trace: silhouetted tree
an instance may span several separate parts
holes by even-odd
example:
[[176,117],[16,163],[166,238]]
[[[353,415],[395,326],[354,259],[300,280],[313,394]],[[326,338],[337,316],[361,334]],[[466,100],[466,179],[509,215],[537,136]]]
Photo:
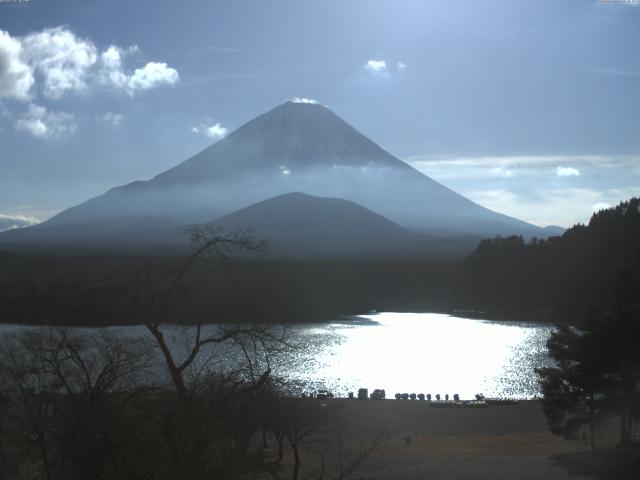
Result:
[[189,233],[191,240],[191,251],[182,264],[169,270],[160,281],[147,282],[148,276],[133,284],[122,284],[114,287],[132,301],[140,311],[146,328],[154,339],[164,361],[177,402],[170,402],[160,411],[162,436],[172,463],[174,475],[185,480],[196,480],[212,478],[241,478],[269,467],[254,443],[255,436],[264,426],[263,411],[255,407],[262,392],[267,389],[271,372],[270,357],[285,345],[284,330],[278,331],[272,327],[241,324],[204,326],[216,322],[215,316],[199,316],[180,322],[177,318],[193,312],[183,310],[184,297],[176,298],[182,283],[200,261],[209,261],[219,265],[225,263],[238,253],[262,251],[266,245],[264,241],[255,239],[249,231],[240,229],[230,232],[204,225],[192,227]]
[[565,325],[560,325],[557,331],[552,335],[547,344],[550,356],[557,362],[557,366],[552,368],[543,368],[538,370],[543,396],[543,408],[552,432],[569,438],[574,436],[582,426],[588,425],[590,430],[590,441],[593,449],[595,438],[594,431],[596,422],[603,411],[602,402],[596,402],[596,398],[604,389],[603,365],[593,349],[593,336],[575,328]]
[[283,461],[286,445],[294,463],[290,469],[282,468],[271,473],[276,478],[289,478],[293,480],[304,478],[319,480],[340,480],[351,476],[377,447],[384,436],[381,432],[374,432],[367,437],[361,436],[355,426],[350,424],[340,410],[343,405],[331,402],[326,404],[314,398],[292,398],[281,393],[274,396],[269,412],[269,430],[279,441],[278,456],[275,461],[279,464]]
[[593,446],[593,424],[602,415],[617,415],[620,419],[620,443],[631,442],[634,422],[640,414],[640,320],[640,306],[636,297],[636,303],[622,303],[613,300],[610,304],[589,309],[580,323],[575,326],[561,326],[551,337],[548,343],[549,353],[557,362],[557,367],[539,369],[543,395],[543,406],[553,432],[571,436],[584,424],[591,426],[591,441]]
[[138,379],[145,376],[149,363],[149,353],[144,344],[130,340],[125,342],[120,338],[104,332],[86,335],[59,330],[38,330],[3,336],[0,342],[0,380],[3,386],[6,413],[5,433],[19,462],[20,478],[73,479],[108,479],[116,477],[142,480],[154,471],[153,464],[132,456],[128,447],[133,443],[146,445],[130,415],[134,412],[128,408],[148,389],[139,387]]

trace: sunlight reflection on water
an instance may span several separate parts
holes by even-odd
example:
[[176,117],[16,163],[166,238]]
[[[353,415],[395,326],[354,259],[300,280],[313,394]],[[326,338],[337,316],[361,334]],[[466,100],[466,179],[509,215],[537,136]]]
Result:
[[549,325],[497,322],[459,318],[441,314],[423,313],[386,313],[361,317],[372,320],[378,324],[360,322],[298,327],[293,332],[304,347],[303,351],[283,361],[286,379],[294,379],[314,388],[324,387],[341,394],[361,388],[385,388],[388,397],[397,392],[459,394],[464,398],[471,398],[480,391],[487,396],[506,396],[514,398],[533,398],[540,394],[533,368],[550,365],[545,345],[552,329]]

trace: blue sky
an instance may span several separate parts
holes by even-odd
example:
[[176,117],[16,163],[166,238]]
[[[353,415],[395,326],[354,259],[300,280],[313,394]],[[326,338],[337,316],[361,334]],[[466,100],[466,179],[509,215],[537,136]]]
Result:
[[483,205],[540,225],[555,224],[566,226],[588,219],[594,210],[640,193],[640,5],[590,0],[552,1],[445,0],[205,1],[32,1],[21,3],[0,3],[0,227],[45,219],[56,212],[120,184],[151,177],[185,159],[253,117],[295,96],[316,98],[387,150],[439,181]]

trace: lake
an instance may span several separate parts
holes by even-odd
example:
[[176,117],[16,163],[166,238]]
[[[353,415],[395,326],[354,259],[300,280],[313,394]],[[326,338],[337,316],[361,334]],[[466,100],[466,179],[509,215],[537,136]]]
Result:
[[[540,395],[534,368],[553,364],[546,353],[546,342],[554,328],[550,325],[516,322],[496,322],[431,313],[401,313],[386,312],[373,315],[365,315],[322,324],[288,326],[288,333],[301,348],[276,360],[274,371],[299,385],[302,392],[325,388],[342,396],[361,387],[370,389],[384,388],[390,398],[397,392],[404,393],[459,394],[463,398],[472,398],[477,392],[489,397],[506,397],[522,399],[535,398]],[[147,335],[143,327],[112,327],[125,335]],[[25,327],[5,325],[0,327],[0,332],[20,329]]]
[[553,330],[553,326],[530,323],[495,322],[430,313],[386,313],[358,317],[370,321],[360,322],[347,321],[295,328],[295,334],[302,339],[307,348],[287,361],[287,377],[298,379],[317,388],[325,387],[341,394],[363,388],[385,388],[388,398],[398,392],[405,393],[460,394],[462,398],[472,398],[477,393],[493,396],[529,399],[540,395],[534,368],[553,365],[546,352],[546,342]]

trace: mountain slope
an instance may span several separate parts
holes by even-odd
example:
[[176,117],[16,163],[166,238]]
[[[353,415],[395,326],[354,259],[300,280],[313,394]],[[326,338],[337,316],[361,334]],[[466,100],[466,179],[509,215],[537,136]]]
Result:
[[130,251],[138,253],[183,253],[186,241],[183,232],[186,228],[169,217],[116,216],[59,224],[46,222],[29,228],[11,230],[0,233],[0,247],[15,251],[37,251],[70,253],[79,252],[85,253],[96,252],[117,252]]
[[319,198],[300,193],[291,193],[269,199],[247,207],[217,220],[214,224],[229,229],[240,227],[250,227],[257,237],[268,237],[270,245],[270,250],[276,254],[295,252],[309,254],[340,254],[370,252],[378,251],[392,253],[396,250],[417,244],[421,236],[402,228],[385,218],[353,202],[334,198]]
[[276,197],[251,205],[217,220],[213,224],[229,230],[239,227],[251,228],[256,238],[267,238],[269,242],[267,257],[382,257],[461,258],[472,251],[481,239],[476,237],[441,238],[418,234],[401,227],[384,217],[353,202],[336,198],[320,198],[297,192]]
[[481,207],[419,172],[378,146],[323,105],[287,102],[245,124],[226,137],[187,160],[147,181],[139,181],[115,188],[98,197],[66,210],[46,222],[43,226],[75,224],[114,217],[168,217],[175,223],[202,222],[212,220],[207,211],[215,210],[223,215],[272,197],[295,191],[317,196],[341,198],[355,202],[407,228],[426,233],[444,235],[475,235],[488,236],[512,234],[547,237],[543,229]]
[[321,166],[330,167],[334,165],[362,167],[367,165],[380,167],[409,168],[405,163],[394,157],[363,135],[324,105],[288,102],[253,119],[221,140],[181,164],[156,176],[153,181],[161,184],[198,183],[204,180],[214,180],[248,171],[273,171],[279,174],[285,169],[294,172],[298,169]]

